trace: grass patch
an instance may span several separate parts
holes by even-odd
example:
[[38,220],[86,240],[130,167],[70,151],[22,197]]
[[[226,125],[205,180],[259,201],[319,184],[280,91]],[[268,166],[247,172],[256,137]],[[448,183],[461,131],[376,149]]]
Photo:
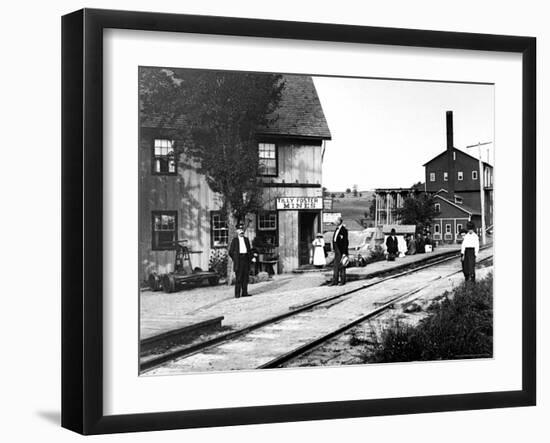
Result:
[[404,325],[397,320],[392,326],[382,332],[381,337],[374,346],[374,351],[367,354],[365,360],[373,363],[457,359],[461,358],[492,357],[493,351],[493,277],[491,272],[485,279],[475,283],[464,283],[450,292],[446,292],[443,299],[438,303],[433,304],[430,310],[430,316],[420,321],[416,326]]

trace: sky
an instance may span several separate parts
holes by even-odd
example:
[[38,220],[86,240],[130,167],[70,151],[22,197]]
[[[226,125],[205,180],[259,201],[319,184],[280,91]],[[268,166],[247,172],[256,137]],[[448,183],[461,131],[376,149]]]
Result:
[[[388,187],[408,187],[419,181],[424,182],[424,169],[422,165],[446,149],[446,110],[453,110],[454,146],[478,158],[478,148],[465,149],[465,146],[494,141],[494,85],[369,79],[359,79],[335,77],[313,77],[314,81],[333,140],[327,141],[323,164],[323,186],[332,191],[342,191],[357,184],[360,191]],[[482,146],[482,159],[494,165],[494,143]]]

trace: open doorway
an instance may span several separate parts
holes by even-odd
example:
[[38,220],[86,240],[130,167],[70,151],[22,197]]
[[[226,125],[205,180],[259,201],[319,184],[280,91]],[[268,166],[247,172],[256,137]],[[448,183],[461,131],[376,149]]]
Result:
[[298,235],[299,245],[298,249],[299,255],[298,259],[300,266],[309,264],[312,245],[316,231],[316,229],[319,219],[319,212],[312,212],[300,211],[298,214],[298,220],[299,230]]

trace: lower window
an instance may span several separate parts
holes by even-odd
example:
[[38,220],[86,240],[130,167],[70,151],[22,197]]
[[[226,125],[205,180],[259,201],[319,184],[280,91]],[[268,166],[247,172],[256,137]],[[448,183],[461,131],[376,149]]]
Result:
[[256,239],[255,243],[260,247],[270,248],[278,246],[278,213],[275,211],[259,212],[257,218],[257,226]]
[[226,247],[228,244],[228,230],[227,217],[223,215],[223,213],[219,211],[211,211],[211,247]]
[[177,236],[177,211],[152,211],[152,250],[173,250],[176,248]]

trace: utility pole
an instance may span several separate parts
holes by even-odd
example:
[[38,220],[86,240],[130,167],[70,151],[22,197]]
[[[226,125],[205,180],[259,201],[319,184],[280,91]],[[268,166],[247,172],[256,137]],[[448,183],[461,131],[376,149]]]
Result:
[[481,216],[481,241],[484,246],[486,243],[486,234],[485,211],[485,199],[483,165],[482,157],[481,152],[481,146],[492,144],[492,142],[486,142],[482,143],[478,142],[477,144],[473,145],[466,146],[466,148],[478,147],[479,174],[480,194]]

